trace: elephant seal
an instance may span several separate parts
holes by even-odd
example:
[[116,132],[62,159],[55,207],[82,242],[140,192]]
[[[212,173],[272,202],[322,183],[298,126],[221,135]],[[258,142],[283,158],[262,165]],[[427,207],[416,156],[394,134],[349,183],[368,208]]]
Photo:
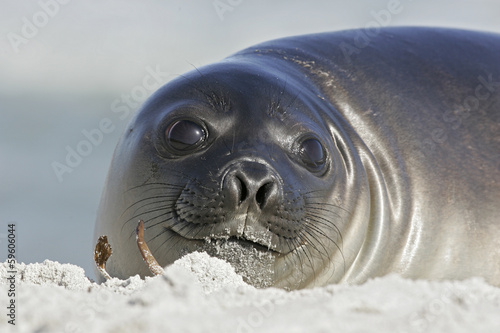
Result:
[[145,220],[145,239],[158,262],[165,267],[189,252],[204,251],[230,262],[246,281],[258,287],[304,288],[332,283],[358,283],[393,272],[409,278],[456,279],[479,276],[494,285],[500,285],[500,65],[500,35],[460,30],[404,27],[322,33],[274,40],[244,50],[214,64],[197,69],[169,82],[152,95],[133,118],[116,148],[98,212],[95,236],[107,235],[114,251],[106,266],[111,276],[123,278],[136,274],[149,275],[135,244],[135,229],[138,219]]

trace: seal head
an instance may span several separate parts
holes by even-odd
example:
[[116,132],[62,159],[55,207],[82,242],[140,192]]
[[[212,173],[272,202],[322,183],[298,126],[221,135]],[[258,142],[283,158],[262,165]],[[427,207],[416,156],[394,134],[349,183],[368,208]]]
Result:
[[[246,281],[258,287],[273,286],[294,289],[336,282],[362,282],[369,278],[393,272],[416,278],[463,278],[480,274],[493,284],[500,284],[500,232],[498,200],[500,196],[500,147],[499,94],[494,83],[478,90],[476,81],[482,69],[463,59],[480,57],[492,76],[500,79],[500,66],[496,57],[500,52],[500,38],[495,35],[441,29],[389,28],[376,35],[369,46],[349,54],[341,46],[352,41],[357,31],[313,35],[277,40],[242,51],[220,62],[191,72],[168,83],[151,97],[131,121],[115,152],[101,202],[96,227],[96,236],[107,235],[114,251],[107,265],[110,275],[122,278],[148,273],[135,244],[135,227],[139,219],[145,220],[145,239],[159,263],[165,266],[192,251],[203,251],[229,261]],[[475,89],[488,94],[487,102],[479,103],[474,117],[466,118],[456,109]],[[489,266],[474,259],[484,253],[490,254],[493,264]],[[445,140],[433,140],[433,132],[447,127]],[[457,49],[467,47],[469,51],[459,53]]]

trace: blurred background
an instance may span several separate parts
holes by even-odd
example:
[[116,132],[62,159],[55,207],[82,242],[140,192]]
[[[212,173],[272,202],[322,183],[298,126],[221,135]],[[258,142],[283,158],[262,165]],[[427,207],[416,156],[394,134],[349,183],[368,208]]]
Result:
[[[330,0],[320,1],[208,0],[204,1],[158,0],[89,0],[85,1],[53,0],[28,1],[4,0],[0,2],[0,262],[7,257],[7,225],[14,222],[17,227],[17,260],[24,263],[41,262],[46,259],[79,265],[93,278],[93,228],[101,192],[115,145],[132,114],[156,87],[187,71],[219,60],[247,46],[275,38],[293,35],[364,27],[374,20],[383,26],[413,25],[453,27],[500,32],[500,2],[496,0],[368,0],[352,1]],[[106,133],[101,130],[105,122]]]

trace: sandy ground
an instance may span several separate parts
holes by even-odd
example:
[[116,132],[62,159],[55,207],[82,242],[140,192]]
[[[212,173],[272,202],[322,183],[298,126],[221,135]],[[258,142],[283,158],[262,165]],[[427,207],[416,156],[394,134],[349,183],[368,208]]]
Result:
[[[142,280],[137,276],[124,280],[112,279],[100,285],[90,281],[81,267],[46,260],[42,263],[16,264],[15,284],[11,286],[8,279],[11,274],[7,263],[0,264],[0,303],[4,313],[0,318],[0,332],[253,332],[485,332],[500,333],[500,288],[489,285],[479,278],[462,281],[413,281],[393,275],[375,279],[361,285],[331,285],[319,288],[288,292],[274,288],[257,289],[244,283],[229,264],[204,253],[192,253],[167,268],[163,276]],[[15,299],[15,326],[9,324],[8,307],[11,299]],[[11,287],[15,287],[15,298],[7,296]]]

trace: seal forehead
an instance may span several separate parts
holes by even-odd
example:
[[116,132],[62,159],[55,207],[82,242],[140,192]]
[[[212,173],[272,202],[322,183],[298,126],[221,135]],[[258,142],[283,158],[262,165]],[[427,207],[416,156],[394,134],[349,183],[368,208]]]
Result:
[[[219,107],[223,112],[228,110],[228,106],[232,106],[232,102],[237,101],[241,104],[251,104],[255,105],[264,102],[268,104],[268,113],[272,115],[280,112],[283,100],[287,98],[291,100],[304,93],[300,88],[302,83],[297,83],[293,77],[288,75],[286,71],[274,70],[269,70],[269,68],[262,68],[262,64],[257,61],[247,61],[227,60],[217,64],[208,66],[192,71],[182,78],[177,88],[182,90],[188,95],[193,92],[192,88],[203,96],[211,104]],[[221,104],[227,106],[220,108]]]
[[255,64],[225,63],[204,67],[179,78],[163,87],[159,93],[154,95],[152,101],[145,105],[141,112],[156,116],[150,126],[156,126],[173,118],[189,116],[202,119],[215,126],[222,126],[227,129],[230,123],[239,124],[238,133],[248,132],[255,135],[257,130],[261,133],[265,128],[270,129],[280,123],[297,130],[307,123],[320,123],[319,117],[313,116],[314,106],[306,105],[304,99],[307,95],[299,91],[292,79],[278,76],[258,68]]

